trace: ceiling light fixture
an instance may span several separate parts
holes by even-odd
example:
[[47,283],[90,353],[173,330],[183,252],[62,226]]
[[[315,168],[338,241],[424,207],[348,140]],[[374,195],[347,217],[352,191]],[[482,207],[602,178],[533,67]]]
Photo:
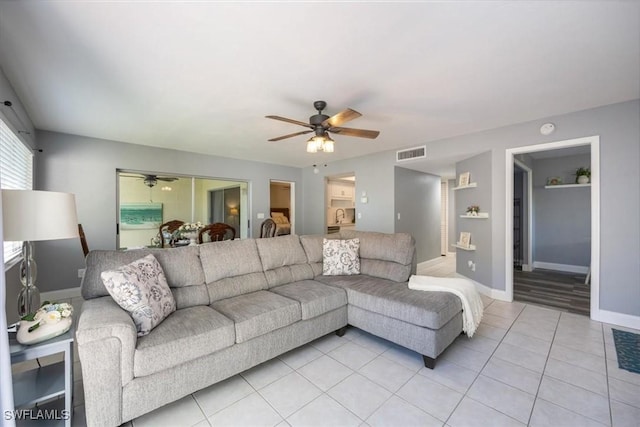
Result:
[[323,151],[329,153],[334,152],[334,145],[335,141],[329,136],[327,132],[323,132],[310,138],[307,142],[307,153],[315,153],[319,151]]

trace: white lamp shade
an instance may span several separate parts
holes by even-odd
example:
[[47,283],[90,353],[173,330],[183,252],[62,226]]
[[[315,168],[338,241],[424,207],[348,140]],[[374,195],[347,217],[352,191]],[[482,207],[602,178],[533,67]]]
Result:
[[74,238],[79,237],[75,199],[75,194],[45,191],[21,190],[2,190],[3,229],[5,241],[35,241]]

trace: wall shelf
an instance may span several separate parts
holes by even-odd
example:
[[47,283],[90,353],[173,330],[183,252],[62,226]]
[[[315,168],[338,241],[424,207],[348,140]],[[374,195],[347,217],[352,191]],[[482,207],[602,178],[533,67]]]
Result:
[[465,189],[469,188],[473,188],[477,187],[477,183],[476,182],[472,182],[465,186],[454,187],[452,190],[456,191],[457,190]]
[[591,186],[591,182],[586,184],[567,184],[549,185],[545,185],[545,189],[567,188],[586,187],[587,187]]
[[477,219],[485,219],[489,218],[489,213],[487,212],[481,212],[476,215],[460,215],[460,218]]
[[458,244],[453,244],[452,246],[457,248],[460,249],[467,251],[474,251],[476,250],[476,246],[474,245],[469,245],[469,247],[464,247]]

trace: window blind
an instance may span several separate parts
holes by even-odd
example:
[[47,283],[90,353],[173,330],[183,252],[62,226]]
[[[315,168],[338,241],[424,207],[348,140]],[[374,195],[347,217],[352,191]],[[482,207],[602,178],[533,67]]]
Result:
[[[4,120],[0,116],[0,188],[5,189],[33,189],[33,156],[32,152],[14,133],[7,125]],[[21,253],[22,242],[4,242],[3,246],[5,263],[10,261]]]

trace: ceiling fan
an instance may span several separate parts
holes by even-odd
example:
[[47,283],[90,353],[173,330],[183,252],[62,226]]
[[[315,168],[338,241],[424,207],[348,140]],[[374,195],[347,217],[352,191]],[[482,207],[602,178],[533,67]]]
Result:
[[314,153],[318,151],[334,152],[334,142],[328,134],[331,133],[342,135],[374,139],[379,135],[379,131],[340,127],[340,125],[361,116],[362,114],[352,109],[348,108],[330,117],[322,112],[326,107],[326,101],[316,101],[312,104],[318,113],[309,117],[309,123],[283,117],[271,115],[265,116],[267,118],[278,120],[306,127],[310,129],[270,139],[268,141],[273,142],[296,136],[314,132],[316,134],[307,141],[307,152]]
[[159,181],[172,182],[180,179],[176,177],[165,176],[161,176],[149,174],[120,174],[120,176],[127,177],[137,178],[142,179],[144,184],[150,188],[154,187],[157,183]]

